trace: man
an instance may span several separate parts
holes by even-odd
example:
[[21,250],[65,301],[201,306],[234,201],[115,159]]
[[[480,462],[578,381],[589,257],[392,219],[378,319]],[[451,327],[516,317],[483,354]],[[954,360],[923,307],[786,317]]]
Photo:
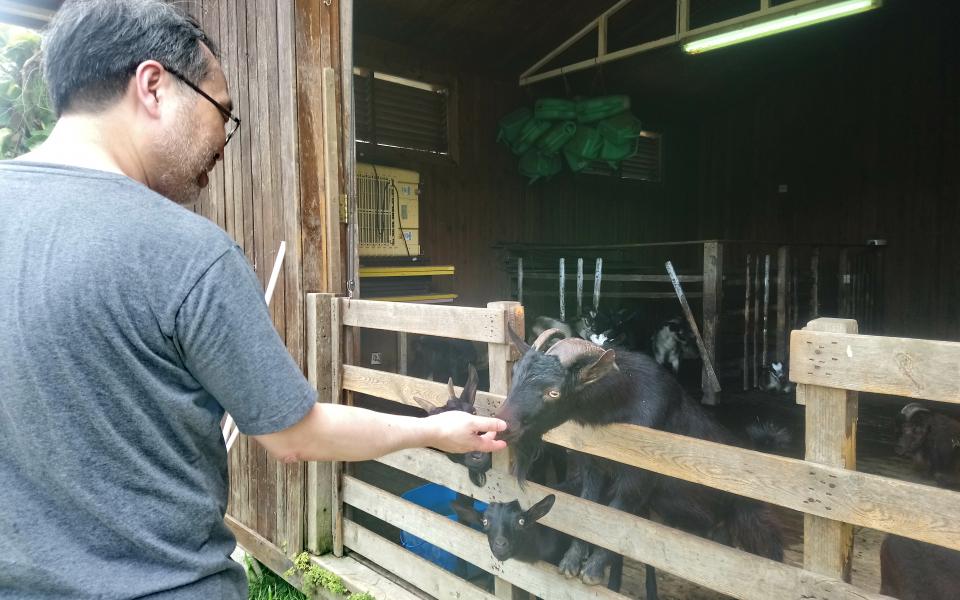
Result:
[[45,73],[58,122],[45,145],[19,160],[0,163],[0,598],[247,598],[244,572],[228,558],[236,543],[223,521],[227,496],[226,453],[219,425],[225,410],[273,456],[283,460],[367,460],[405,447],[432,446],[448,452],[497,451],[505,444],[492,438],[506,426],[502,421],[457,413],[417,419],[316,402],[316,395],[292,361],[272,325],[256,278],[237,245],[212,223],[177,205],[194,202],[237,124],[214,45],[190,18],[160,0],[83,0],[64,4],[44,38]]

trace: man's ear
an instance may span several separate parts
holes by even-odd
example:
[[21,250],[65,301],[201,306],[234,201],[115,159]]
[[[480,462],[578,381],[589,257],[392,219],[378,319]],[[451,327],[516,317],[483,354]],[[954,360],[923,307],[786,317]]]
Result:
[[158,62],[153,60],[148,60],[139,64],[129,84],[133,89],[136,99],[142,108],[153,117],[160,117],[160,105],[163,100],[169,86],[164,85],[174,77]]

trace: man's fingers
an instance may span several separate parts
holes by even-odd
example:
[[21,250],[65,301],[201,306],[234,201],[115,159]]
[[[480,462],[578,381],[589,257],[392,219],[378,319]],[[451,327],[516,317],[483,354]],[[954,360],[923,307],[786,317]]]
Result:
[[489,439],[485,436],[478,437],[479,443],[475,451],[484,452],[493,452],[503,450],[507,445],[505,441]]
[[489,417],[475,417],[473,426],[477,431],[484,432],[497,432],[504,431],[507,427],[506,422],[500,419]]

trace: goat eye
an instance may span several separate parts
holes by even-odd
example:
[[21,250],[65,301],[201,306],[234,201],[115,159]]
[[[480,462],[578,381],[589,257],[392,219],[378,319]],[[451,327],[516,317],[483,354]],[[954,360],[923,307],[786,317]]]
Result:
[[518,519],[518,525],[522,527],[523,526],[525,525],[525,519],[521,517],[521,518]]
[[560,392],[557,390],[550,390],[548,393],[548,397],[552,399],[556,399],[560,397]]
[[488,527],[489,525],[489,521],[487,518],[483,518],[485,519],[482,519],[482,524],[484,527]]

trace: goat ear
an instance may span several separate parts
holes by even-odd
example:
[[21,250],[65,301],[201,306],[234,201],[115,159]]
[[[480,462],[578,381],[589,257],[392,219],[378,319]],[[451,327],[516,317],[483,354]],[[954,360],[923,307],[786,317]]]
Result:
[[472,499],[469,506],[457,501],[455,501],[450,505],[457,516],[460,523],[470,526],[478,526],[481,524],[482,520],[481,514],[472,506]]
[[448,394],[449,398],[457,398],[454,384],[453,377],[448,378]]
[[534,522],[545,516],[553,507],[555,500],[555,495],[552,494],[545,497],[529,508],[524,514],[524,516],[528,523]]
[[597,381],[613,371],[618,370],[615,360],[616,356],[612,349],[608,349],[593,363],[581,369],[578,374],[578,378],[581,385],[588,385]]
[[420,407],[429,412],[438,408],[436,405],[421,397],[414,395],[412,398]]
[[474,405],[478,384],[478,374],[476,369],[471,362],[468,366],[468,378],[460,398],[461,402],[467,402],[472,406]]
[[525,341],[522,337],[521,337],[514,331],[512,327],[507,326],[508,334],[511,341],[515,348],[522,354],[526,354],[531,348]]

